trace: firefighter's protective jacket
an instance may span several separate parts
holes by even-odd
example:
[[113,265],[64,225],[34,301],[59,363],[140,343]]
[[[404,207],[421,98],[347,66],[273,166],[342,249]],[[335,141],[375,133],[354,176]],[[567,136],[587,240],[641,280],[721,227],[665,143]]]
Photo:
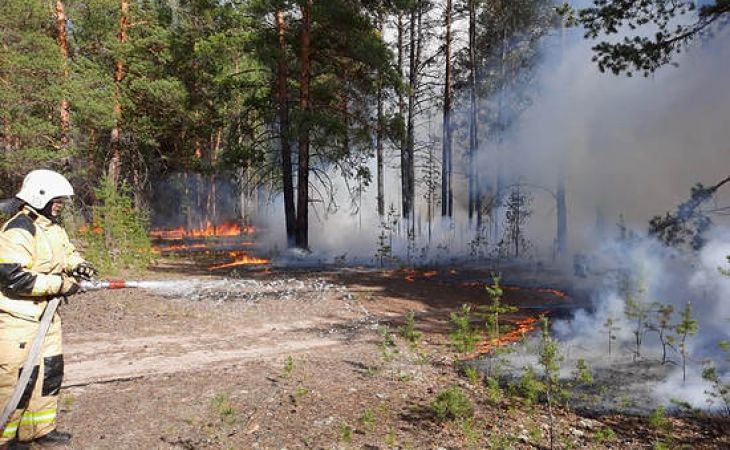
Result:
[[61,273],[69,272],[84,260],[76,251],[63,228],[27,206],[5,224],[0,234],[0,310],[20,318],[38,321],[46,306],[48,298],[58,293],[63,282]]

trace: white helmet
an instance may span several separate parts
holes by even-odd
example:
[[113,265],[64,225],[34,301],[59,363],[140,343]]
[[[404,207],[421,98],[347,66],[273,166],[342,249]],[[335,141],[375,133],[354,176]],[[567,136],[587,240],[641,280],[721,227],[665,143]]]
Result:
[[51,199],[58,197],[69,197],[75,194],[73,188],[67,179],[62,175],[54,171],[41,169],[32,171],[26,175],[21,188],[16,197],[38,210],[42,210]]

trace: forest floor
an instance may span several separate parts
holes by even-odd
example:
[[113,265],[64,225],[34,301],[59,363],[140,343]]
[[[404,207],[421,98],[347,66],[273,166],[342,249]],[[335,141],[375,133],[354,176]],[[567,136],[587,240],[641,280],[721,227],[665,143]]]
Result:
[[[490,400],[485,384],[469,382],[455,362],[461,357],[449,342],[449,313],[459,311],[463,303],[482,304],[489,302],[483,287],[489,270],[444,270],[440,273],[354,269],[312,271],[273,269],[233,274],[215,289],[199,289],[199,280],[221,280],[190,261],[172,259],[148,272],[143,278],[172,280],[178,289],[172,293],[131,289],[83,293],[63,306],[66,373],[60,404],[59,429],[73,434],[72,449],[254,449],[335,448],[374,449],[549,448],[549,411],[543,402],[530,406],[513,394]],[[554,408],[555,448],[651,448],[661,441],[673,448],[730,448],[730,428],[727,420],[705,416],[670,417],[652,425],[647,417]],[[505,300],[530,312],[557,310],[574,301],[552,291],[534,288],[506,290]],[[452,386],[460,387],[474,407],[470,419],[440,420],[430,407],[437,395]],[[424,334],[415,348],[396,332],[409,311],[415,312],[415,328]],[[395,345],[385,354],[383,328],[387,325]],[[525,284],[559,287],[544,279]],[[519,312],[508,320],[524,319],[526,313]]]

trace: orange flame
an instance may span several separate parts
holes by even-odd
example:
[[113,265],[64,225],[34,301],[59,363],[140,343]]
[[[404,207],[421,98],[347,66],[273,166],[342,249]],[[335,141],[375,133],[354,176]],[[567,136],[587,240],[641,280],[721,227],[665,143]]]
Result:
[[536,329],[537,318],[531,317],[515,321],[514,329],[502,335],[497,339],[486,340],[478,346],[478,352],[481,354],[488,353],[495,348],[518,342],[523,339],[526,334]]
[[187,230],[181,226],[175,229],[159,230],[152,230],[149,236],[159,239],[181,239],[187,237],[218,237],[239,236],[242,234],[252,234],[256,231],[254,226],[246,226],[242,227],[236,223],[226,223],[219,225],[214,225],[208,221],[205,227],[200,229]]
[[208,270],[211,271],[227,268],[249,265],[258,265],[271,263],[269,259],[255,257],[247,255],[245,252],[229,252],[229,256],[235,259],[232,262],[218,265],[211,266]]
[[[216,252],[222,252],[231,248],[217,250],[215,246],[211,246],[206,243],[193,243],[195,244],[182,245],[171,245],[153,246],[154,250],[159,253],[182,253],[191,252],[197,250],[205,250],[205,253]],[[237,242],[234,247],[245,247],[254,246],[255,242]]]
[[78,230],[80,234],[86,234],[90,232],[90,231],[95,234],[102,234],[103,232],[103,228],[96,224],[92,224],[94,225],[90,228],[89,224],[84,224]]
[[437,275],[439,273],[436,271],[426,271],[422,272],[412,268],[409,268],[400,270],[406,275],[404,277],[406,281],[411,282],[415,282],[416,278],[420,276],[424,278],[431,278]]

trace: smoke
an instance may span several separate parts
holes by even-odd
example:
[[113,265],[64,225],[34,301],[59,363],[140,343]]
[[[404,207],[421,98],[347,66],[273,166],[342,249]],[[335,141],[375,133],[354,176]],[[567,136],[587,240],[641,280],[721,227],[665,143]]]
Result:
[[[674,399],[688,402],[694,407],[707,407],[709,385],[700,377],[705,363],[712,361],[727,380],[730,363],[717,344],[730,338],[730,278],[717,269],[729,266],[726,258],[730,253],[730,230],[726,217],[712,216],[715,226],[703,251],[694,255],[668,248],[645,236],[649,218],[670,211],[688,198],[694,183],[712,185],[728,176],[730,131],[726,119],[730,114],[730,92],[725,88],[730,67],[730,48],[727,44],[728,30],[720,30],[714,39],[699,42],[676,59],[679,68],[665,67],[649,78],[629,78],[600,73],[591,62],[593,42],[583,40],[580,29],[568,33],[563,45],[556,39],[545,39],[545,64],[540,78],[541,92],[511,132],[499,155],[511,178],[553,190],[560,176],[565,180],[568,204],[568,233],[570,250],[586,254],[589,277],[575,282],[592,288],[592,310],[577,312],[571,320],[555,322],[554,330],[561,343],[564,377],[579,359],[585,359],[598,375],[596,379],[614,389],[613,399],[603,398],[605,405],[618,406],[618,396],[635,400],[636,411],[644,412]],[[685,306],[691,301],[693,317],[698,323],[698,334],[687,338],[687,369],[685,382],[678,350],[667,350],[672,363],[661,365],[662,348],[656,331],[642,330],[641,358],[634,362],[636,320],[626,316],[625,282],[629,278],[638,290],[633,293],[647,305],[673,305],[672,325],[676,325]],[[530,222],[530,237],[546,246],[555,235],[554,202],[550,196],[536,195],[535,215],[543,219]],[[480,162],[483,171],[492,171],[496,150],[488,147]],[[510,358],[514,367],[536,363],[535,358],[523,353]],[[619,222],[635,235],[628,242],[619,240]],[[719,190],[716,201],[721,205],[729,199],[728,190]],[[609,319],[614,337],[609,357]],[[658,323],[655,311],[645,321]]]
[[[583,40],[581,30],[572,30],[562,45],[554,40],[546,40],[548,58],[545,64],[541,94],[533,106],[525,112],[503,153],[513,177],[551,188],[562,173],[566,182],[569,220],[569,238],[572,249],[583,249],[595,242],[597,211],[610,222],[617,223],[620,215],[642,234],[650,217],[670,210],[689,196],[690,189],[695,183],[714,184],[728,175],[730,130],[725,119],[730,112],[730,93],[726,88],[726,75],[730,69],[730,46],[726,45],[727,30],[709,42],[698,42],[694,48],[677,58],[679,68],[665,67],[650,78],[631,78],[600,73],[591,61],[593,41]],[[537,226],[537,233],[550,236],[553,230]]]

